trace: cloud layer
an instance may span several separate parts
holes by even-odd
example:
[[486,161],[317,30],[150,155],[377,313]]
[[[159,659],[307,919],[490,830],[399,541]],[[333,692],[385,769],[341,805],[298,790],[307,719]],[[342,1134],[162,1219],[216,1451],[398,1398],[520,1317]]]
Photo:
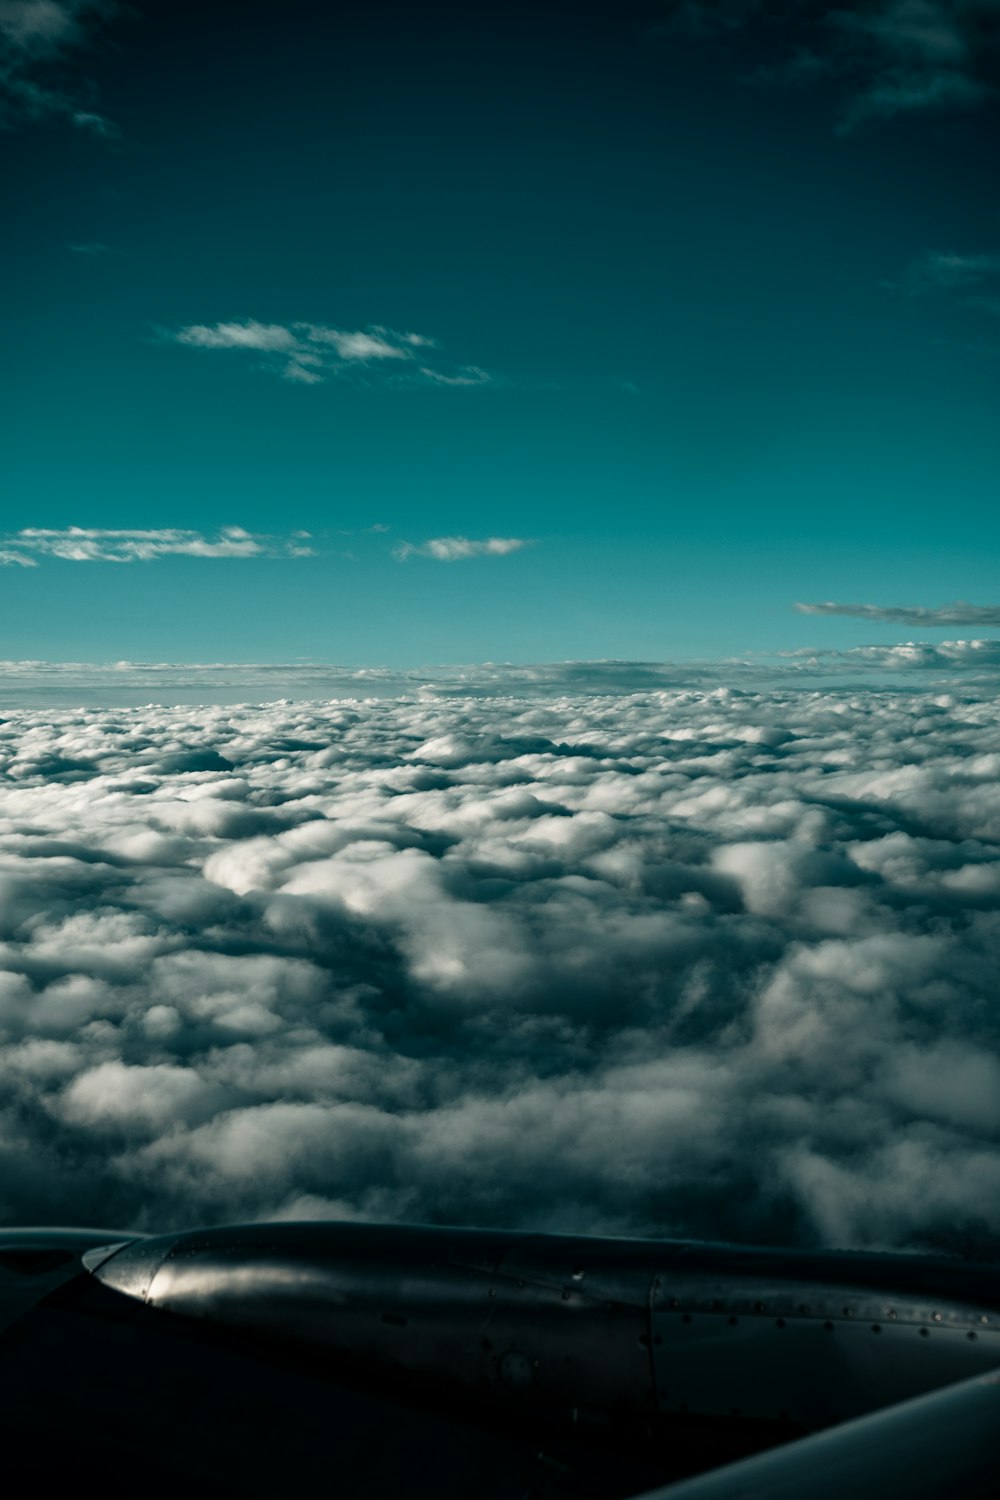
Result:
[[828,601],[815,603],[795,603],[794,608],[801,613],[813,615],[845,616],[889,623],[897,623],[922,627],[973,626],[979,628],[1000,627],[1000,605],[975,605],[960,601],[936,608],[916,606],[881,606],[870,604],[855,604]]
[[224,527],[212,536],[195,530],[174,528],[154,529],[122,529],[73,527],[59,529],[27,528],[0,537],[5,544],[0,551],[0,565],[34,567],[38,557],[52,557],[75,562],[124,562],[149,561],[166,556],[183,556],[205,558],[302,557],[314,555],[307,532],[297,532],[286,538],[251,532],[239,527]]
[[350,377],[358,380],[460,387],[494,384],[496,378],[480,367],[430,363],[437,355],[437,340],[414,332],[401,333],[379,325],[356,332],[312,323],[266,324],[253,320],[187,326],[169,336],[178,343],[198,349],[247,351],[259,356],[257,363],[282,379],[296,383],[314,385],[330,377]]
[[938,642],[906,642],[837,649],[802,648],[791,652],[720,661],[672,661],[588,660],[527,664],[505,662],[420,668],[352,667],[316,660],[257,662],[177,662],[0,660],[0,709],[88,703],[109,706],[236,704],[282,697],[367,699],[419,696],[432,702],[444,698],[539,698],[595,696],[691,688],[739,687],[742,691],[807,690],[847,682],[918,688],[922,691],[995,692],[1000,685],[1000,641],[975,639]]
[[0,723],[0,1188],[5,1222],[87,1220],[151,1228],[261,1215],[335,1215],[804,1242],[995,1248],[1000,1227],[1000,1015],[995,1002],[1000,909],[1000,712],[995,699],[873,692],[746,692],[719,690],[279,704],[256,708],[22,711]]

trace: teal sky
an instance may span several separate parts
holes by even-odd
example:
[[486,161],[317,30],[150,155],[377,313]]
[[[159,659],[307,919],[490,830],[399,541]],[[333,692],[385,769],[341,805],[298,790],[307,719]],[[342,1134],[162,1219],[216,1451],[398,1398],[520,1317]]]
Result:
[[1000,634],[995,625],[798,614],[794,601],[924,607],[997,600],[1000,346],[1000,222],[996,194],[998,5],[884,0],[850,6],[725,4],[526,5],[92,4],[12,0],[0,16],[6,266],[3,278],[0,657],[56,660],[285,661],[306,657],[352,665],[613,658],[660,660]]

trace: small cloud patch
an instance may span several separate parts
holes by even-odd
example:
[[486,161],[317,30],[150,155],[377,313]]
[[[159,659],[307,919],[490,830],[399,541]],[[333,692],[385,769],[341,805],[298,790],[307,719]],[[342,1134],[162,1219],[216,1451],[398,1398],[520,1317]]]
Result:
[[35,567],[39,557],[51,557],[74,562],[146,562],[167,556],[182,556],[206,558],[304,557],[314,555],[307,532],[297,532],[286,538],[251,532],[239,527],[226,527],[213,534],[178,528],[150,529],[130,529],[70,527],[61,529],[25,528],[2,538],[6,546],[0,552],[0,564]]
[[315,323],[297,322],[288,325],[250,321],[187,325],[169,336],[176,342],[192,348],[253,352],[264,357],[264,368],[282,379],[301,384],[316,385],[331,377],[350,378],[367,382],[376,380],[399,384],[469,387],[493,384],[496,378],[480,367],[428,362],[430,353],[438,348],[436,339],[413,332],[399,332],[380,325],[353,331]]
[[531,545],[527,539],[508,537],[492,537],[478,540],[460,536],[449,536],[431,539],[421,544],[403,542],[394,549],[393,555],[401,562],[415,556],[449,562],[476,557],[509,555]]

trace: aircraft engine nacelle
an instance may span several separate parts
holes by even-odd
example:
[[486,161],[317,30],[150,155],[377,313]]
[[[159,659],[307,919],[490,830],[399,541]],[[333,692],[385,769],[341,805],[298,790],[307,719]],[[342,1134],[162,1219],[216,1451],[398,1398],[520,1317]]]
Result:
[[1000,1366],[1000,1270],[946,1259],[839,1252],[802,1252],[694,1244],[408,1227],[313,1223],[248,1226],[149,1239],[89,1252],[84,1261],[105,1287],[226,1336],[263,1342],[295,1360],[405,1385],[450,1388],[455,1397],[512,1411],[543,1407],[574,1420],[621,1424],[722,1417],[814,1430]]

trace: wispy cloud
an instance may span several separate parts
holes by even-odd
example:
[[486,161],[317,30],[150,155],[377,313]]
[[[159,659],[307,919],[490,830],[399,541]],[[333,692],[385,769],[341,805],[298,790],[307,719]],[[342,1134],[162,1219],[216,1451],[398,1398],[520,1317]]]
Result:
[[495,537],[484,539],[470,539],[459,535],[431,539],[421,544],[403,542],[394,549],[393,556],[402,561],[414,556],[424,557],[447,562],[475,557],[508,555],[531,545],[527,539]]
[[[412,336],[386,336],[386,330],[348,332],[322,326],[311,325],[304,330],[306,337],[315,343],[333,348],[339,359],[347,363],[405,359],[412,358]],[[392,337],[401,338],[399,343],[391,342]]]
[[362,330],[347,330],[309,322],[287,324],[264,323],[251,320],[188,325],[168,336],[177,343],[198,349],[243,351],[261,355],[264,368],[288,382],[313,385],[323,382],[326,378],[352,376],[357,379],[457,387],[483,386],[495,383],[495,377],[481,367],[429,362],[438,345],[436,340],[423,334],[393,330],[378,324]]
[[101,242],[84,242],[82,243],[71,243],[68,248],[75,255],[91,259],[99,259],[112,253],[109,246]]
[[[929,249],[923,251],[911,261],[897,281],[890,283],[893,288],[917,296],[941,292],[965,292],[1000,281],[1000,253],[965,253]],[[977,297],[977,306],[983,300]]]
[[242,323],[220,323],[213,326],[192,325],[182,329],[176,335],[177,342],[201,348],[218,349],[244,349],[271,352],[277,351],[284,352],[298,347],[298,341],[292,332],[281,325],[260,323],[253,319]]
[[420,375],[432,383],[445,386],[460,387],[478,386],[494,383],[495,378],[486,371],[476,366],[469,366],[454,374],[448,374],[425,367],[420,368]]
[[75,562],[144,562],[167,556],[218,558],[303,557],[314,555],[308,533],[299,531],[285,537],[249,532],[239,527],[226,527],[211,535],[194,530],[173,528],[157,529],[117,529],[71,527],[62,529],[28,528],[4,536],[0,564],[36,567],[38,557],[52,557]]
[[846,64],[855,63],[864,74],[864,85],[853,97],[843,123],[847,130],[869,118],[919,111],[974,108],[986,102],[994,90],[990,72],[996,56],[996,0],[883,0],[878,4],[831,11],[827,17],[832,27],[842,35]]
[[826,601],[814,603],[797,602],[793,607],[801,613],[812,615],[845,616],[881,622],[930,627],[973,626],[979,628],[1000,627],[1000,605],[976,605],[960,601],[936,608],[913,606],[882,606],[871,604],[855,604]]
[[92,106],[92,86],[84,79],[72,77],[72,63],[94,40],[98,27],[119,12],[117,0],[0,0],[0,127],[59,116],[77,128],[106,138],[118,135],[117,127]]
[[844,96],[838,130],[845,134],[872,120],[910,114],[977,108],[995,96],[1000,18],[996,0],[848,0],[840,5],[826,0],[799,0],[788,6],[771,6],[764,0],[665,0],[666,19],[659,28],[706,41],[751,25],[775,43],[773,60],[756,69],[755,82],[803,85],[824,74],[840,84]]

